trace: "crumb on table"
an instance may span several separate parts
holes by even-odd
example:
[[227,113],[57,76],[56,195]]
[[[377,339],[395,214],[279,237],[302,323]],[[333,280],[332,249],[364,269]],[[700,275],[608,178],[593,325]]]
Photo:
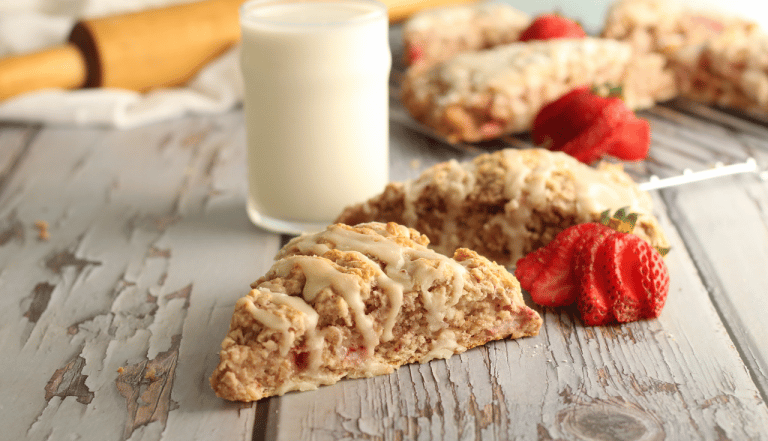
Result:
[[34,226],[38,232],[38,240],[42,241],[46,241],[50,239],[49,228],[49,223],[43,220],[38,220],[34,222]]

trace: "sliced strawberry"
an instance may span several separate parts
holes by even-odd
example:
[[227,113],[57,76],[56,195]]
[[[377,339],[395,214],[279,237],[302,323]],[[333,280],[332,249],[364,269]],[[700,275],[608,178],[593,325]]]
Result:
[[518,41],[540,40],[544,40],[560,38],[585,38],[586,34],[582,27],[577,22],[562,16],[555,14],[542,14],[535,19],[518,37]]
[[[544,145],[548,139],[552,140],[560,130],[569,125],[562,120],[568,117],[563,114],[573,106],[573,102],[591,94],[590,88],[585,86],[574,89],[550,102],[540,109],[536,116],[532,125],[532,140],[537,145]],[[549,148],[555,147],[553,146],[546,146]]]
[[581,246],[581,251],[576,260],[576,276],[580,284],[580,290],[577,300],[577,305],[585,325],[593,326],[606,324],[613,320],[610,309],[610,304],[604,269],[608,263],[604,245],[607,238],[618,233],[607,227],[604,229],[587,238]]
[[616,264],[609,273],[609,295],[612,301],[612,308],[615,318],[622,323],[647,318],[658,317],[665,302],[668,293],[669,281],[668,271],[661,255],[647,242],[635,235],[627,234],[615,239]]
[[534,281],[545,265],[552,258],[553,248],[543,247],[528,254],[516,262],[514,275],[518,280],[522,288],[530,292],[532,289]]
[[622,100],[618,98],[605,99],[605,104],[591,125],[577,136],[562,146],[561,150],[584,163],[589,164],[607,154],[623,133],[617,130],[628,118],[633,118],[634,114],[626,106]]
[[617,133],[615,137],[615,141],[608,153],[617,158],[627,161],[639,161],[646,158],[650,147],[651,135],[650,125],[648,121],[635,117],[623,123],[616,129]]
[[624,323],[647,318],[658,317],[665,302],[667,296],[669,284],[668,272],[660,254],[645,241],[637,236],[630,234],[622,234],[610,237],[607,243],[607,253],[613,257],[612,262],[608,270],[608,290],[612,313],[618,322]]
[[593,94],[589,88],[583,87],[572,91],[546,106],[538,113],[532,128],[532,137],[535,145],[542,145],[551,150],[560,150],[562,146],[591,126],[602,110],[608,100]]
[[[543,248],[545,251],[535,257],[533,252],[517,263],[524,269],[521,273],[527,268],[537,268],[538,272],[532,279],[532,283],[528,282],[531,278],[526,274],[521,274],[523,279],[531,287],[526,289],[531,295],[532,300],[539,305],[552,307],[568,305],[576,301],[579,285],[574,274],[574,259],[579,250],[574,246],[581,238],[592,230],[603,227],[601,224],[588,223],[575,225],[560,232],[550,243]],[[547,259],[538,270],[538,264],[541,260],[541,256],[546,256]],[[535,263],[529,264],[524,261],[530,256]],[[518,274],[517,268],[514,274]],[[521,286],[525,287],[521,281]]]
[[669,272],[667,266],[661,253],[656,249],[650,245],[644,242],[643,249],[639,254],[641,263],[640,272],[643,288],[647,295],[645,309],[647,318],[654,318],[659,316],[668,296],[670,283]]

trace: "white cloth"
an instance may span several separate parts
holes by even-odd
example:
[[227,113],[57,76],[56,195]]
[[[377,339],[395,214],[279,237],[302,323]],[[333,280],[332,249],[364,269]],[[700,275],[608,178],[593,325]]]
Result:
[[[32,92],[0,102],[0,121],[20,121],[62,125],[98,125],[119,128],[128,128],[189,114],[207,114],[223,112],[239,104],[243,97],[242,82],[238,62],[238,48],[234,48],[202,69],[185,87],[161,89],[143,93],[120,89],[47,90]],[[178,0],[15,0],[11,2],[0,2],[0,57],[40,50],[64,42],[75,22],[80,18],[106,15],[182,2]]]

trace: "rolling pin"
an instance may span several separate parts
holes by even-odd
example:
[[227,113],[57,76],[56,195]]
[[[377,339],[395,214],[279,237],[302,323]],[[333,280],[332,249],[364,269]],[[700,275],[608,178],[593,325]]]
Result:
[[[179,86],[187,82],[205,65],[226,51],[240,40],[239,9],[244,0],[206,0],[131,13],[79,21],[72,30],[67,43],[39,52],[0,59],[0,101],[19,94],[45,88],[75,89],[85,87],[116,87],[143,92],[154,88]],[[467,3],[473,0],[382,0],[388,7],[390,22],[397,22],[422,9],[444,5]]]

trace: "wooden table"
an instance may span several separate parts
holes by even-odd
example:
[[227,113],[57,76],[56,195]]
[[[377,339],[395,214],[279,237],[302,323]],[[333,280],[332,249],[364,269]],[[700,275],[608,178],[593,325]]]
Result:
[[[126,131],[0,123],[0,348],[3,354],[0,382],[0,438],[11,440],[303,439],[322,440],[353,439],[611,440],[766,439],[768,432],[768,184],[759,174],[749,173],[654,191],[655,210],[674,247],[667,259],[671,275],[670,297],[660,318],[619,326],[585,327],[570,311],[538,308],[545,321],[538,337],[492,343],[446,360],[406,366],[387,376],[343,381],[336,385],[248,404],[229,403],[215,397],[208,384],[236,299],[248,292],[248,284],[266,272],[285,237],[260,230],[245,215],[245,131],[240,109],[222,115],[184,118]],[[683,104],[658,107],[644,114],[653,124],[652,160],[633,168],[643,180],[648,173],[669,173],[718,161],[737,162],[752,156],[763,171],[768,163],[768,127],[718,110]],[[394,121],[391,128],[391,179],[414,178],[423,168],[450,158],[468,159],[478,152],[453,149]]]

